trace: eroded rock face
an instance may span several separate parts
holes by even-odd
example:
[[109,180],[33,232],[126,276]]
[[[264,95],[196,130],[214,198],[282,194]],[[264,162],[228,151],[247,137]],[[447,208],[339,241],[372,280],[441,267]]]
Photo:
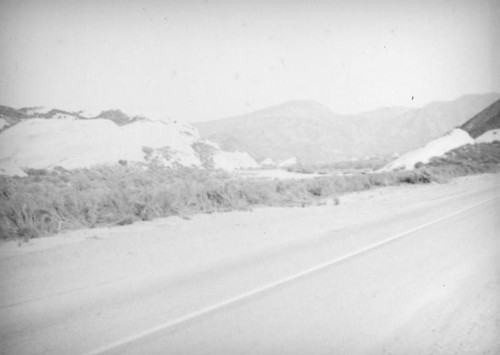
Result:
[[[202,141],[196,129],[191,125],[168,120],[152,120],[144,118],[137,120],[131,120],[129,124],[118,124],[113,120],[101,118],[84,119],[76,117],[62,117],[58,111],[55,118],[25,118],[0,133],[0,175],[23,175],[23,169],[51,169],[59,166],[67,169],[84,168],[104,164],[116,164],[131,161],[131,162],[148,163],[152,160],[164,166],[204,167],[199,152],[192,147],[197,143]],[[217,145],[212,143],[213,149],[209,152],[214,158],[214,168],[232,170],[244,167],[254,167],[258,164],[249,156],[244,156],[244,153],[235,153],[223,152]]]

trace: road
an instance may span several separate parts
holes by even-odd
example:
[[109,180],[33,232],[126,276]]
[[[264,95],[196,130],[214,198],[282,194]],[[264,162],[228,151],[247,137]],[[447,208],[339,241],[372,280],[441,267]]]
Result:
[[2,353],[11,354],[37,353],[86,354],[325,354],[500,354],[500,273],[500,199],[484,193],[480,196],[458,196],[445,201],[438,200],[415,213],[402,214],[323,233],[311,238],[295,240],[276,248],[235,258],[177,277],[166,277],[160,273],[146,280],[136,279],[106,284],[96,289],[84,289],[0,307]]

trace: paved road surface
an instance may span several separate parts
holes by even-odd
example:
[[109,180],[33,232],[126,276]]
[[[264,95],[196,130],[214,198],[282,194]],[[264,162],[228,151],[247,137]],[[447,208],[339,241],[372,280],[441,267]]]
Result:
[[451,200],[445,205],[438,203],[416,215],[407,215],[335,231],[304,241],[298,241],[258,255],[252,255],[227,263],[216,264],[193,275],[165,280],[158,276],[152,282],[102,287],[98,290],[86,290],[0,308],[2,353],[17,354],[27,353],[194,354],[439,354],[500,354],[500,199],[491,197],[472,202],[468,199]]

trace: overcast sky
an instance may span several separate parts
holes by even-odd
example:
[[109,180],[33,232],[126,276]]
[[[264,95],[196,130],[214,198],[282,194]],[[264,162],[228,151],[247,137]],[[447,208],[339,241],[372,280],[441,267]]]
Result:
[[352,113],[390,105],[419,106],[435,100],[449,100],[468,93],[500,92],[500,1],[463,1],[328,1],[300,0],[226,1],[92,1],[0,1],[0,104],[18,107],[39,105],[73,110],[119,108],[127,112],[192,121],[221,118],[245,113],[289,100],[306,99],[318,101],[339,113]]

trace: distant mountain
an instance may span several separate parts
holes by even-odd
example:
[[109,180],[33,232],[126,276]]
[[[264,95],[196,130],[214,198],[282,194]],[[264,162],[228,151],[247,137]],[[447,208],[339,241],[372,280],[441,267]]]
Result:
[[500,129],[500,99],[476,115],[460,127],[466,131],[474,138],[476,138],[484,134],[485,132],[497,129]]
[[368,152],[374,152],[374,154],[385,154],[396,152],[402,154],[415,149],[461,125],[467,120],[500,98],[500,94],[486,94],[482,95],[466,95],[452,101],[433,102],[421,108],[411,109],[401,115],[392,117],[388,119],[366,119],[357,115],[351,121],[360,132],[355,138],[359,139],[358,145],[363,153]]
[[432,103],[421,108],[413,109],[401,107],[392,107],[351,115],[339,115],[322,105],[312,101],[292,101],[240,116],[212,121],[194,123],[203,137],[218,142],[222,148],[232,150],[245,150],[258,160],[269,158],[278,161],[294,156],[302,163],[314,163],[329,162],[369,156],[389,155],[395,152],[404,153],[416,148],[462,124],[468,119],[500,98],[500,94],[484,94],[482,95],[466,95],[453,101]]
[[241,116],[213,121],[195,123],[202,136],[218,142],[223,149],[238,149],[243,148],[257,159],[263,159],[269,157],[276,161],[282,160],[294,156],[302,161],[327,159],[338,156],[338,147],[349,147],[349,128],[348,117],[335,114],[324,106],[312,101],[291,101]]
[[370,119],[371,120],[378,120],[382,121],[403,115],[412,110],[406,107],[398,106],[392,106],[390,107],[385,107],[369,111],[367,111],[356,114],[357,117]]

